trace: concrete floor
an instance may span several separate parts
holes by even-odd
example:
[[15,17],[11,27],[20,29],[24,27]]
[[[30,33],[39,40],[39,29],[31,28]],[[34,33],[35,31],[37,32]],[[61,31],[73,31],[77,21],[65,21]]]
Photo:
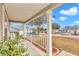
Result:
[[28,47],[29,56],[45,56],[47,54],[45,53],[37,47],[33,45],[33,44],[26,40],[21,43],[24,44],[24,46]]
[[[46,53],[45,53],[37,47],[33,45],[33,44],[26,40],[20,43],[25,45],[24,46],[28,48],[29,56],[46,56]],[[70,53],[63,50],[56,56],[77,56],[75,55]]]

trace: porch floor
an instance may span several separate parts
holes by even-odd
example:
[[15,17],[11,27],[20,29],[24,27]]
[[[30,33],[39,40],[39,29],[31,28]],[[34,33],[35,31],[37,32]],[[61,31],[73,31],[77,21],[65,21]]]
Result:
[[26,40],[21,43],[24,44],[27,48],[28,46],[28,51],[30,56],[45,56],[47,54],[41,50],[37,47],[33,45],[33,44]]

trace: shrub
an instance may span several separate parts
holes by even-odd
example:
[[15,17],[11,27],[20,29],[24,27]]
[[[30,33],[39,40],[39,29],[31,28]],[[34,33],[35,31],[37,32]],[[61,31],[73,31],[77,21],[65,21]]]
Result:
[[13,41],[10,37],[8,38],[6,40],[6,38],[1,42],[0,43],[0,55],[3,56],[21,56],[25,51],[26,53],[26,48],[25,50],[22,46],[18,46],[18,42],[14,40]]

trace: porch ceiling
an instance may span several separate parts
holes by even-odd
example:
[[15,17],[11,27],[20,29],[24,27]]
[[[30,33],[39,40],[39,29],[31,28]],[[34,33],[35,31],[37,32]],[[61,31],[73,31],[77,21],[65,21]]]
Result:
[[5,4],[4,3],[6,10],[9,17],[9,20],[12,21],[17,21],[22,22],[26,21],[34,15],[40,11],[48,5],[48,3],[6,3]]

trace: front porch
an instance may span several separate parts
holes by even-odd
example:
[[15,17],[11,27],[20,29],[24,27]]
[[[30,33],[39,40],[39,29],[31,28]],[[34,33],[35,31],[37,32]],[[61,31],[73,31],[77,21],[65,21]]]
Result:
[[[27,51],[26,50],[25,53],[23,55],[27,56],[26,55],[26,52],[28,53],[29,56],[45,56],[52,55],[52,47],[51,49],[52,45],[50,44],[51,40],[51,34],[50,36],[51,30],[50,31],[51,27],[51,21],[50,21],[52,17],[51,18],[51,14],[50,10],[55,8],[61,5],[61,4],[56,3],[54,4],[45,3],[35,4],[30,4],[32,3],[28,4],[21,4],[17,3],[19,4],[15,3],[11,4],[12,3],[1,3],[0,5],[1,9],[0,13],[1,17],[0,24],[0,39],[1,41],[5,41],[4,39],[8,40],[7,39],[9,36],[11,40],[12,43],[12,41],[16,41],[17,43],[17,39],[19,41],[17,45],[14,46],[13,44],[13,46],[17,48],[17,49],[21,49],[16,47],[17,46],[19,46],[20,43],[21,47],[27,48]],[[14,50],[16,50],[15,48]]]

